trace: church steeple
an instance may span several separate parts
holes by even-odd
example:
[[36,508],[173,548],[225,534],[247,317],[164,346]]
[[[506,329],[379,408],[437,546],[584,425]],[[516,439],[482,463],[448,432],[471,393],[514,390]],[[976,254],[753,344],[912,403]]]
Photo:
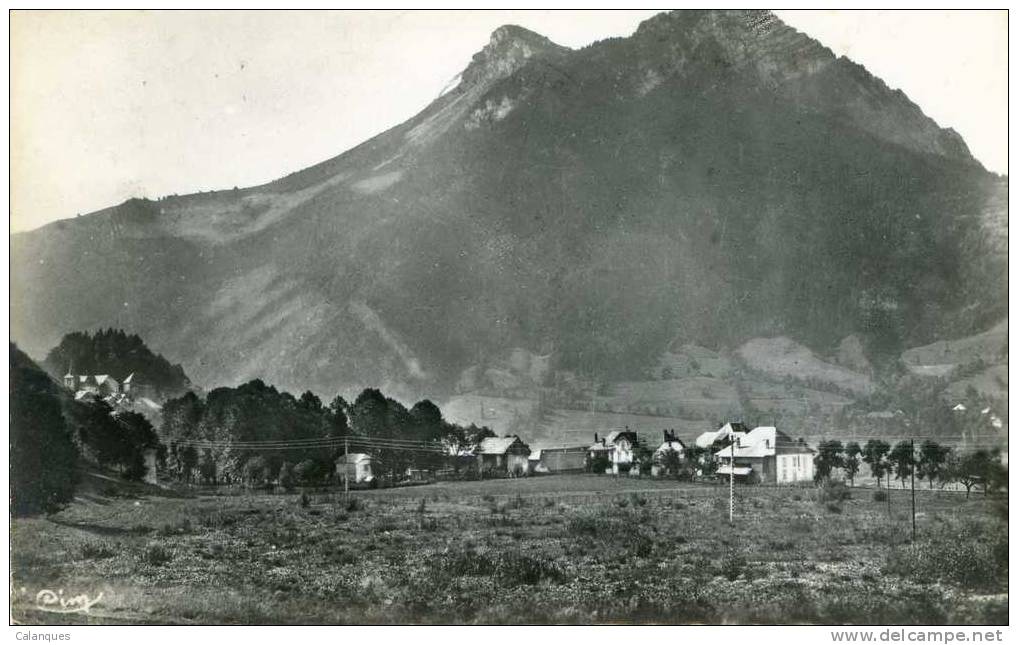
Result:
[[63,378],[64,384],[67,388],[73,391],[77,390],[77,378],[74,373],[73,368],[73,360],[69,364],[67,371]]

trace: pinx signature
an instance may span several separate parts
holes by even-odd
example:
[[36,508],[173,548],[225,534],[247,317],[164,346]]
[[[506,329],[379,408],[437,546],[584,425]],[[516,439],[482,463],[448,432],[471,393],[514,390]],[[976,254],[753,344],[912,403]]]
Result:
[[86,594],[79,594],[72,596],[65,596],[63,588],[55,592],[44,588],[37,593],[35,599],[37,609],[48,612],[68,614],[73,613],[88,613],[89,609],[102,599],[103,594],[101,591],[95,598],[91,598]]

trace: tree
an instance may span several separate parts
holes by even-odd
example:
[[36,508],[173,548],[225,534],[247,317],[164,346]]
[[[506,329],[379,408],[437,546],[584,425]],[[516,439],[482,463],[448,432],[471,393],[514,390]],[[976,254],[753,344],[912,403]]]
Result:
[[890,446],[887,442],[876,439],[871,439],[866,444],[862,452],[864,462],[867,463],[873,476],[877,479],[878,489],[880,485],[880,480],[885,474],[889,473],[889,465],[887,461],[887,456],[890,450]]
[[969,497],[972,487],[979,485],[983,486],[984,495],[1001,484],[1001,477],[1006,484],[1006,471],[999,460],[999,455],[984,449],[980,449],[956,458],[950,458],[946,471],[949,479],[960,483],[966,488],[966,497]]
[[262,455],[257,455],[247,460],[244,466],[244,477],[246,484],[250,487],[260,487],[265,485],[267,478],[268,465],[266,460]]
[[916,476],[920,479],[927,479],[929,483],[929,487],[932,489],[936,480],[943,478],[945,466],[950,452],[950,448],[943,446],[932,440],[926,440],[921,444],[916,471]]
[[299,404],[311,411],[316,412],[321,412],[323,408],[322,403],[319,397],[309,390],[302,394],[299,400]]
[[860,466],[860,457],[862,453],[862,449],[857,442],[852,441],[845,445],[842,467],[852,486],[854,486],[854,478],[858,473]]
[[39,367],[12,343],[10,349],[10,508],[14,516],[26,516],[57,511],[72,500],[78,479],[78,453],[64,418],[58,388]]
[[278,484],[285,490],[289,492],[293,490],[295,486],[295,477],[293,465],[288,461],[284,461],[280,468],[278,478]]
[[819,483],[830,479],[833,469],[842,467],[843,461],[843,447],[841,442],[837,440],[819,442],[817,455],[814,458],[814,480]]
[[314,460],[306,459],[297,464],[294,468],[294,476],[301,485],[308,486],[315,485],[321,482],[323,478],[323,469],[320,463]]
[[677,450],[665,450],[658,456],[659,466],[663,468],[666,474],[670,475],[676,479],[679,479],[683,473],[686,461],[682,457]]
[[905,486],[905,480],[909,478],[913,472],[915,465],[915,457],[911,441],[900,441],[894,447],[888,455],[888,460],[892,467],[895,474],[895,478],[901,480],[903,489]]

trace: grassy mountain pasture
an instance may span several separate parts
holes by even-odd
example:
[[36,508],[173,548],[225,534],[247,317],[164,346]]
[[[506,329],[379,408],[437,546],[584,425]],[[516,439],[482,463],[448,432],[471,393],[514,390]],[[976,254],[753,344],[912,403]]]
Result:
[[[872,492],[855,488],[849,500],[822,502],[814,488],[738,488],[737,523],[728,525],[726,487],[611,478],[588,475],[461,483],[356,494],[351,505],[334,493],[311,495],[311,505],[302,508],[298,495],[200,496],[186,499],[140,495],[81,501],[55,516],[12,523],[13,618],[28,623],[589,623],[1007,623],[1007,539],[998,499],[923,491],[919,496],[919,542],[908,544],[907,491],[892,491],[890,503],[873,501]],[[35,609],[35,596],[43,588],[103,598],[86,614],[57,615]]]

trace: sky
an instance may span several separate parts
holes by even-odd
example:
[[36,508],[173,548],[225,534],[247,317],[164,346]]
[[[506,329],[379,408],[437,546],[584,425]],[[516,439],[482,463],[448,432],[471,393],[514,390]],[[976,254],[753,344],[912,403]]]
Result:
[[[519,24],[572,48],[611,36],[627,36],[658,10],[630,11],[462,11],[306,12],[15,11],[11,16],[11,231],[20,231],[114,205],[132,197],[154,197],[261,184],[334,156],[413,116],[435,98],[502,24]],[[940,125],[958,130],[976,158],[991,171],[1007,174],[1007,12],[919,11],[824,11],[776,11],[780,18],[904,92]]]

